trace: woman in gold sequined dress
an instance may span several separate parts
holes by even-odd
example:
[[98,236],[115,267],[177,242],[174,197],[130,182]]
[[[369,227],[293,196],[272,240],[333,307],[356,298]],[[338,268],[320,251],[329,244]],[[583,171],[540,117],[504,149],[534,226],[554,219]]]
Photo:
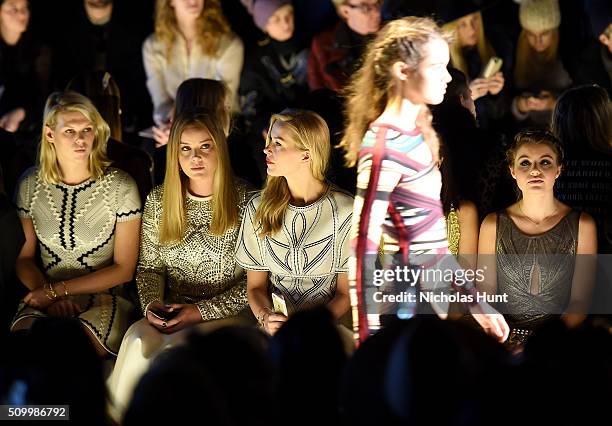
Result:
[[215,116],[196,110],[183,112],[175,121],[171,129],[164,184],[155,188],[147,198],[141,234],[141,249],[136,278],[142,311],[145,317],[130,328],[123,341],[115,368],[108,382],[113,401],[116,418],[125,410],[137,381],[155,356],[162,351],[182,341],[185,329],[195,326],[206,330],[228,324],[247,322],[246,278],[243,269],[235,263],[233,254],[244,207],[248,199],[247,184],[232,177],[224,130]]

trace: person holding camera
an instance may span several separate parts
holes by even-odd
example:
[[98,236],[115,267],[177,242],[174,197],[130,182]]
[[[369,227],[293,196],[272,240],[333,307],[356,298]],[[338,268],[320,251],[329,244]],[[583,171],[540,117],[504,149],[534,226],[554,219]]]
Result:
[[451,65],[467,76],[471,95],[475,103],[479,125],[485,129],[495,128],[495,124],[501,122],[508,111],[507,86],[507,72],[511,69],[509,62],[511,49],[509,41],[493,31],[487,31],[480,7],[475,2],[467,1],[453,1],[438,10],[441,20],[445,23],[442,28],[453,36],[449,44]]
[[519,15],[522,30],[517,44],[516,57],[516,63],[514,71],[514,82],[518,94],[513,98],[511,111],[514,117],[522,126],[532,125],[545,126],[550,122],[557,96],[571,85],[572,81],[559,56],[559,27],[561,20],[560,8],[557,0],[528,0],[521,3]]

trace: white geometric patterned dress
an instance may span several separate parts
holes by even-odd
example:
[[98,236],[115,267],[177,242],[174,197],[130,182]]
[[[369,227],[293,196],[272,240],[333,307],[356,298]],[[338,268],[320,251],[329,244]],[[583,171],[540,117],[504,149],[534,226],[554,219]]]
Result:
[[[113,261],[115,228],[117,222],[124,222],[140,218],[142,210],[138,190],[134,180],[126,173],[116,168],[108,168],[102,177],[96,180],[90,179],[77,185],[57,184],[47,184],[39,177],[38,169],[34,168],[26,173],[20,183],[16,201],[19,217],[32,219],[38,242],[42,264],[42,271],[50,282],[57,282],[82,276],[111,265]],[[117,354],[123,335],[129,326],[128,319],[133,307],[131,303],[119,295],[117,288],[95,294],[71,296],[81,309],[78,319],[92,332],[100,343],[112,354]],[[44,313],[21,303],[12,324],[29,317],[46,317]]]
[[286,210],[282,229],[274,235],[260,238],[257,232],[258,226],[254,222],[255,212],[261,201],[261,194],[257,193],[248,203],[239,236],[236,251],[236,262],[248,270],[269,271],[269,291],[279,292],[284,296],[289,314],[299,310],[328,303],[335,295],[337,273],[346,273],[348,269],[349,245],[349,233],[352,214],[353,196],[331,185],[325,194],[314,203],[304,207],[297,207],[289,204]]

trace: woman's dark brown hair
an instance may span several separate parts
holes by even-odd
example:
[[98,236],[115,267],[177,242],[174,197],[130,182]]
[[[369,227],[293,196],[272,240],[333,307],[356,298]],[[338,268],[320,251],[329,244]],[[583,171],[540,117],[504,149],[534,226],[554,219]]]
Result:
[[567,150],[573,152],[589,147],[594,150],[603,153],[612,154],[612,103],[606,90],[596,85],[585,85],[567,90],[558,99],[552,116],[552,130],[561,141]]

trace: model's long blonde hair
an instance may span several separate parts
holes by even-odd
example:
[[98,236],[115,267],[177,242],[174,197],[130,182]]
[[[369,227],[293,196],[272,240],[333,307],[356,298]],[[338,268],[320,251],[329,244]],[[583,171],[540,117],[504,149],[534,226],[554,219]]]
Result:
[[[460,70],[469,78],[468,66],[463,54],[463,49],[460,43],[459,37],[457,36],[458,20],[451,21],[443,26],[444,30],[454,35],[454,39],[449,46],[452,67]],[[482,67],[485,67],[490,58],[496,55],[492,46],[486,37],[484,30],[484,26],[481,13],[479,11],[474,13],[477,17],[478,24],[477,38],[478,36],[477,49],[481,61]]]
[[[295,144],[298,149],[309,152],[310,166],[310,171],[315,179],[324,182],[331,150],[329,129],[325,121],[317,114],[311,111],[292,109],[285,109],[279,114],[272,115],[266,140],[266,147],[271,143],[272,129],[275,125],[281,125],[288,133],[289,139]],[[259,233],[261,237],[276,233],[282,228],[285,212],[291,197],[286,178],[282,176],[268,176],[261,194],[261,203],[256,210],[255,223],[260,224]]]
[[[219,43],[222,37],[231,32],[229,24],[223,14],[219,0],[205,0],[205,4],[202,12],[197,19],[197,43],[204,54],[211,56],[216,56]],[[165,45],[167,58],[170,60],[174,43],[179,31],[174,9],[171,5],[171,0],[156,0],[155,25],[155,35],[157,39]]]
[[225,133],[218,120],[214,115],[204,109],[194,109],[183,112],[175,119],[171,128],[168,145],[165,177],[163,187],[162,206],[163,216],[161,221],[159,242],[166,245],[181,241],[184,235],[186,227],[186,197],[189,179],[181,170],[179,162],[179,154],[181,137],[186,128],[194,128],[206,129],[212,138],[218,161],[213,180],[212,211],[212,217],[209,230],[212,235],[221,235],[238,225],[238,197],[231,169]]
[[[558,60],[559,33],[558,28],[552,29],[552,44],[543,52],[539,53],[534,50],[529,43],[526,30],[522,29],[517,43],[516,56],[516,63],[514,73],[514,80],[516,85],[521,88],[528,87],[530,82],[534,76],[540,76],[540,72],[544,72],[552,66],[554,62]],[[536,56],[542,57],[545,61],[533,61]],[[537,69],[533,68],[538,65]]]
[[[426,18],[407,17],[389,22],[379,31],[376,37],[368,46],[364,55],[363,63],[348,86],[345,91],[346,101],[346,129],[339,146],[344,147],[346,164],[350,167],[355,165],[361,143],[370,123],[382,114],[394,89],[395,82],[391,72],[392,65],[398,61],[405,62],[412,71],[417,71],[419,64],[425,59],[425,45],[432,40],[438,38],[448,42],[450,38],[433,20]],[[418,123],[427,142],[435,133],[430,125],[431,120],[426,117]],[[436,151],[437,140],[432,147]]]
[[54,145],[46,136],[46,126],[55,131],[59,114],[70,112],[79,112],[93,124],[94,134],[94,140],[92,150],[89,156],[88,169],[92,179],[99,179],[110,164],[106,152],[107,142],[110,136],[110,129],[90,100],[81,94],[71,91],[52,93],[47,99],[44,110],[41,140],[38,153],[39,175],[44,182],[54,184],[61,182],[63,178]]

